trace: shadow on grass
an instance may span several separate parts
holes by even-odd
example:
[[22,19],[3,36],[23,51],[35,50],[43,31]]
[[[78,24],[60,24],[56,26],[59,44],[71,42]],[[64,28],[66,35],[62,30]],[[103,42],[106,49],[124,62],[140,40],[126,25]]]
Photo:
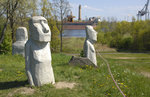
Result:
[[0,90],[11,89],[11,88],[15,88],[27,85],[28,83],[28,81],[26,80],[24,81],[18,81],[4,82],[0,82]]

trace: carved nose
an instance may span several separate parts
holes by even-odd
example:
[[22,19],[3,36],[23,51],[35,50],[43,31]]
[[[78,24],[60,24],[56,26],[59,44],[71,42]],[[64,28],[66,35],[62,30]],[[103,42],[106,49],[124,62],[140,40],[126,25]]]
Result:
[[46,24],[42,21],[41,23],[43,30],[44,33],[48,33],[49,31],[49,29],[47,28],[49,28],[47,24]]
[[49,30],[46,25],[42,25],[43,27],[43,31],[44,33],[48,33],[49,31]]
[[44,32],[44,33],[48,33],[50,31],[45,29]]

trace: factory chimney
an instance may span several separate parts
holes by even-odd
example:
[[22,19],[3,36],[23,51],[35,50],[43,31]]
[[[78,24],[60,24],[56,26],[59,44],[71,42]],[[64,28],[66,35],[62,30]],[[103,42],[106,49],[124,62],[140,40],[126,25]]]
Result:
[[79,16],[78,21],[81,21],[81,5],[79,5]]

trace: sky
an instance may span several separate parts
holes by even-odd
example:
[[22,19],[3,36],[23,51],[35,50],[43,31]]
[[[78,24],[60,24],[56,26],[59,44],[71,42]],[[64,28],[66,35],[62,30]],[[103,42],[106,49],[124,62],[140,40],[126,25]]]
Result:
[[117,19],[118,21],[125,20],[130,21],[134,15],[134,17],[138,17],[136,16],[138,12],[138,11],[142,9],[146,3],[148,1],[146,0],[68,0],[71,6],[71,9],[74,16],[76,16],[76,21],[78,18],[78,8],[80,3],[81,5],[82,20],[83,19],[85,19],[91,17],[96,17],[98,16],[102,18],[104,17],[106,20],[109,16],[110,19],[112,17]]

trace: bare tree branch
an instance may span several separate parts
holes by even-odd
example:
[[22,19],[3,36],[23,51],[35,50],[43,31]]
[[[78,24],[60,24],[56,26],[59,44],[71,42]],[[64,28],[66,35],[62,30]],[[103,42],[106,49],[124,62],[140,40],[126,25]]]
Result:
[[1,33],[0,40],[0,45],[2,43],[4,39],[5,33],[8,23],[8,19],[7,19],[5,24],[4,25],[4,26]]
[[62,39],[63,25],[63,21],[65,17],[68,13],[68,10],[70,10],[70,6],[68,1],[66,0],[53,0],[54,8],[55,17],[56,15],[57,17],[60,21],[61,25],[60,23],[60,30],[59,28],[60,32],[61,44],[60,48],[60,52],[62,52],[62,45],[63,47],[62,43]]

